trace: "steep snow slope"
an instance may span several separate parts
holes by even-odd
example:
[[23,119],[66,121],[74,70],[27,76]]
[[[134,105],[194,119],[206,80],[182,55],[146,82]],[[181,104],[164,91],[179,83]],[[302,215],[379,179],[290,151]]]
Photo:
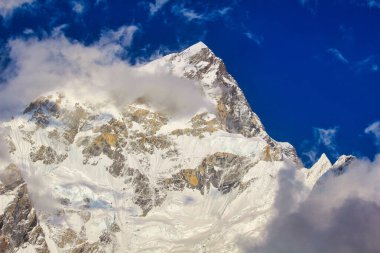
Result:
[[[239,252],[239,238],[244,237],[257,239],[272,215],[280,170],[291,168],[295,170],[298,179],[306,183],[310,190],[318,179],[331,165],[326,157],[322,157],[317,164],[318,169],[308,171],[302,167],[294,149],[290,144],[274,141],[266,132],[259,118],[251,109],[233,77],[227,73],[224,63],[201,42],[181,52],[169,55],[143,66],[136,67],[135,71],[143,74],[165,73],[190,80],[208,102],[192,114],[178,115],[163,111],[150,103],[149,97],[141,97],[130,103],[119,107],[110,104],[107,96],[84,100],[71,90],[50,91],[31,103],[22,114],[1,125],[10,132],[7,137],[14,169],[20,171],[33,207],[28,206],[27,213],[36,210],[38,218],[34,224],[42,231],[38,242],[27,238],[10,243],[3,239],[9,237],[8,231],[2,231],[0,243],[4,249],[28,252]],[[10,212],[11,192],[1,192],[1,212]]]

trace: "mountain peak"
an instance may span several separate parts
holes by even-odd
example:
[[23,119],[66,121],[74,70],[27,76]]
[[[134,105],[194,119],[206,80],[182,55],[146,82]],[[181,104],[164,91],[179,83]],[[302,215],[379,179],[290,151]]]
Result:
[[319,172],[326,171],[333,166],[331,162],[328,157],[327,157],[325,153],[323,153],[316,163],[310,168],[311,171],[315,171],[318,170]]
[[355,156],[349,155],[341,155],[338,159],[331,168],[339,174],[341,171],[342,173],[345,168],[346,167],[352,163],[356,158]]
[[183,57],[187,58],[192,57],[199,54],[200,52],[204,52],[212,55],[215,56],[213,53],[203,42],[200,41],[187,48],[178,54],[181,55]]
[[323,153],[317,162],[318,163],[326,163],[331,165],[329,166],[332,166],[331,162],[325,153]]
[[201,41],[200,41],[196,43],[184,50],[187,51],[198,52],[202,50],[203,49],[209,49],[206,44]]
[[313,187],[322,175],[326,173],[332,166],[332,164],[324,152],[319,159],[310,169],[307,173],[306,176],[306,186],[307,184],[310,188],[314,188]]

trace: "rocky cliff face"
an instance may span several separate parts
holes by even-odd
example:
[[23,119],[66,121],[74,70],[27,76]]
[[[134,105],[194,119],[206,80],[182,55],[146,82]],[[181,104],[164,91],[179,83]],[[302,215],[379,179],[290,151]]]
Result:
[[45,239],[45,236],[43,230],[39,224],[36,212],[32,205],[26,184],[18,168],[13,163],[3,170],[0,176],[0,198],[1,202],[0,223],[0,252],[15,252],[20,249],[27,248],[33,249],[39,253],[45,253],[49,252]]
[[[204,96],[213,106],[212,110],[201,109],[193,115],[178,119],[154,107],[142,98],[122,107],[107,111],[104,107],[105,101],[83,102],[62,90],[36,99],[18,117],[1,125],[11,130],[6,140],[9,145],[12,160],[21,169],[17,170],[14,165],[8,166],[0,190],[0,197],[9,200],[0,210],[0,247],[5,252],[23,251],[32,252],[181,252],[191,250],[198,252],[239,252],[238,242],[239,236],[258,237],[272,213],[279,171],[289,163],[296,168],[300,177],[306,180],[308,172],[300,166],[299,160],[293,147],[289,144],[274,141],[266,132],[259,118],[252,110],[233,77],[229,75],[223,62],[201,42],[179,53],[169,55],[138,68],[140,72],[164,71],[172,75],[192,80]],[[307,181],[312,187],[316,179]],[[37,177],[39,184],[32,183]]]

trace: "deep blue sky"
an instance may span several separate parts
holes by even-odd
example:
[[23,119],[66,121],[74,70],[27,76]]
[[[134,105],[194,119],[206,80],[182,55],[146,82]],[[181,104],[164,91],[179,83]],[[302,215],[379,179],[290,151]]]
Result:
[[[126,48],[124,55],[126,61],[133,63],[146,60],[156,53],[163,54],[180,50],[199,41],[203,41],[226,63],[228,70],[236,79],[254,110],[262,120],[269,134],[276,140],[291,142],[307,165],[309,160],[303,153],[313,151],[317,153],[326,152],[331,159],[341,154],[355,154],[372,158],[378,150],[372,137],[364,133],[364,129],[380,119],[379,95],[380,91],[380,0],[308,0],[224,1],[148,0],[144,1],[108,0],[66,0],[36,0],[30,4],[25,4],[0,17],[0,42],[1,52],[0,63],[3,67],[7,62],[6,42],[10,38],[31,33],[40,37],[49,36],[56,27],[66,24],[62,30],[66,36],[89,45],[98,40],[101,33],[110,29],[116,29],[123,25],[134,25],[138,27],[130,47]],[[317,128],[328,129],[325,135]],[[321,137],[332,137],[327,140]]]

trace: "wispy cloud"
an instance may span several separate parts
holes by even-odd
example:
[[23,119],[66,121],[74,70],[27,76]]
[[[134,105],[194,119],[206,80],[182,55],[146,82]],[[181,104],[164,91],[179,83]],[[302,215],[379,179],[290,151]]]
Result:
[[318,157],[319,151],[317,146],[312,146],[311,148],[307,150],[302,152],[302,154],[305,158],[306,157],[308,165],[309,164],[314,164],[318,159]]
[[321,152],[322,149],[326,149],[329,151],[330,155],[336,158],[339,156],[337,150],[336,135],[338,131],[339,127],[334,127],[332,128],[314,128],[314,140],[310,141],[305,141],[304,148],[302,155],[306,158],[308,163],[315,163],[318,158],[318,156]]
[[155,0],[154,3],[149,3],[148,8],[149,6],[149,14],[152,16],[156,14],[162,7],[170,1],[171,0]]
[[36,0],[1,0],[0,3],[0,16],[2,16],[5,18],[9,18],[13,13],[16,9],[29,4],[31,4]]
[[352,67],[354,71],[359,72],[357,73],[364,72],[377,72],[379,68],[378,62],[378,58],[376,55],[372,55],[367,57],[366,58],[355,63],[354,63]]
[[359,5],[359,6],[363,6],[371,8],[380,8],[380,0],[355,0],[357,1],[353,1],[353,3]]
[[335,139],[338,128],[336,127],[327,129],[319,128],[315,128],[314,130],[316,135],[318,139],[318,143],[331,148],[335,149],[336,147],[336,143]]
[[110,49],[114,52],[130,47],[133,41],[134,37],[136,33],[139,29],[138,27],[134,25],[129,25],[131,26],[122,26],[120,27],[116,30],[107,30],[102,33],[98,43],[101,47],[106,47]]
[[194,10],[178,6],[174,6],[172,10],[175,14],[180,15],[181,15],[187,19],[189,21],[197,20],[201,20],[205,19],[205,16],[202,14],[198,13]]
[[249,39],[259,46],[259,47],[263,45],[262,44],[264,40],[263,36],[260,35],[260,36],[250,32],[245,32],[244,35]]
[[[368,56],[364,57],[360,57],[359,59],[354,59],[348,60],[348,58],[343,55],[339,50],[334,48],[331,48],[327,50],[329,54],[333,56],[338,61],[345,64],[353,71],[357,73],[362,73],[377,72],[379,69],[380,62],[379,58],[377,54],[372,54]],[[354,30],[351,26],[340,25],[339,30],[342,39],[347,42],[350,43],[354,42],[355,38],[354,37]],[[378,1],[380,5],[380,0],[378,0]]]
[[298,0],[299,3],[312,14],[315,15],[316,13],[316,12],[318,5],[318,0]]
[[107,4],[107,0],[96,0],[95,3],[96,6],[102,4]]
[[310,1],[308,0],[299,0],[299,2],[301,5],[305,5]]
[[224,8],[215,10],[215,12],[222,16],[228,14],[228,12],[232,10],[232,8],[230,7],[226,7]]
[[380,8],[380,0],[368,0],[367,3],[368,1],[368,5],[370,8],[377,7],[375,8]]
[[231,7],[227,7],[216,9],[214,9],[210,11],[201,13],[191,8],[185,7],[185,5],[183,4],[177,4],[172,6],[172,13],[178,16],[182,17],[186,20],[190,22],[191,21],[197,21],[201,22],[213,20],[220,17],[226,16],[232,9]]
[[335,48],[328,48],[327,53],[337,62],[346,65],[349,69],[358,73],[369,72],[377,72],[379,69],[379,59],[377,55],[371,55],[364,58],[360,60],[348,60],[348,58],[344,56],[342,52]]
[[330,48],[326,51],[329,53],[338,61],[344,64],[349,64],[349,62],[338,49],[332,48]]
[[368,126],[364,131],[365,133],[370,135],[374,137],[375,143],[377,145],[380,147],[380,121],[376,121]]
[[72,9],[75,13],[79,14],[83,14],[85,10],[85,6],[84,2],[77,0],[76,1],[72,1],[71,3],[72,5]]
[[[168,47],[164,45],[159,45],[157,49],[154,50],[154,51],[141,56],[135,59],[136,65],[144,65],[152,61],[157,59],[174,52],[173,50]],[[141,50],[145,52],[149,51],[149,49],[150,45],[148,45]]]

